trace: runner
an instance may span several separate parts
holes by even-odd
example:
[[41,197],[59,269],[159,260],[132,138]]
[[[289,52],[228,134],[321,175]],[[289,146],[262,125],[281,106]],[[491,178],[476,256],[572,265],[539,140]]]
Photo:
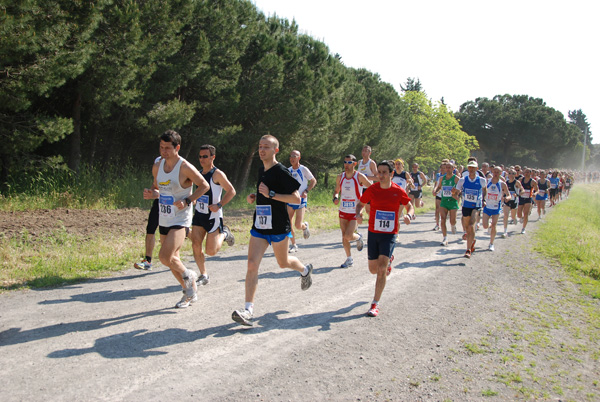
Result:
[[[160,151],[162,160],[154,165],[152,170],[154,178],[152,189],[144,189],[143,195],[145,200],[159,198],[159,227],[161,246],[159,253],[159,258],[162,264],[169,267],[172,273],[183,288],[183,296],[176,306],[178,308],[185,308],[197,300],[196,272],[185,267],[180,259],[179,253],[192,223],[193,211],[192,202],[202,195],[209,189],[209,185],[195,167],[179,155],[181,144],[181,136],[173,130],[168,130],[160,136]],[[198,187],[192,192],[193,183]]]
[[366,204],[371,203],[371,212],[369,218],[368,245],[368,262],[369,272],[377,276],[374,297],[367,315],[375,318],[379,313],[379,302],[386,284],[387,276],[391,273],[394,247],[398,230],[398,212],[401,204],[407,206],[407,213],[404,217],[404,223],[408,225],[411,221],[411,214],[414,212],[407,193],[392,181],[394,167],[391,161],[382,161],[377,165],[378,182],[367,188],[360,198],[360,202],[356,206],[355,211],[358,223],[362,223],[362,209]]
[[356,241],[356,247],[358,251],[362,251],[364,244],[361,234],[356,233],[357,223],[355,211],[358,202],[362,193],[361,186],[367,188],[372,184],[366,176],[359,172],[355,172],[356,158],[351,154],[344,157],[344,172],[339,175],[336,180],[336,187],[334,191],[333,203],[339,206],[339,221],[342,234],[342,240],[343,246],[346,256],[346,261],[340,266],[343,268],[348,268],[353,266],[353,259],[351,255],[351,249],[350,242]]
[[[210,189],[197,200],[192,225],[191,241],[194,257],[200,273],[197,281],[197,285],[207,285],[210,279],[205,266],[205,254],[214,257],[221,248],[224,240],[229,246],[233,246],[235,240],[230,228],[223,224],[223,206],[230,202],[236,194],[236,191],[223,171],[215,167],[214,162],[216,155],[216,147],[206,144],[200,147],[199,154],[202,175],[209,184]],[[225,196],[222,198],[222,190],[225,190]],[[204,253],[203,244],[206,238]]]
[[568,198],[570,193],[570,189],[572,188],[574,181],[574,180],[573,176],[571,172],[568,172],[565,181],[565,196],[567,200]]
[[[361,151],[362,158],[359,162],[357,167],[357,171],[365,175],[369,181],[373,182],[377,181],[377,166],[375,161],[370,158],[372,151],[371,147],[368,145],[364,145]],[[370,207],[368,204],[366,208],[367,213],[369,213]],[[361,195],[365,188],[367,187],[361,186]]]
[[[155,232],[159,225],[159,214],[158,199],[154,199],[148,216],[146,229],[145,244],[145,257],[139,262],[134,263],[134,268],[142,270],[152,270],[152,258],[155,245]],[[159,156],[155,159],[154,164],[158,163],[162,157]]]
[[558,196],[558,187],[560,179],[558,177],[558,171],[554,170],[548,180],[550,183],[549,197],[550,201],[550,207],[556,205]]
[[436,231],[440,229],[439,223],[440,221],[440,215],[441,193],[441,189],[436,189],[436,185],[441,177],[446,174],[445,169],[445,164],[450,162],[448,159],[444,159],[441,164],[439,170],[435,175],[435,177],[432,194],[435,198],[435,204],[436,202],[435,211],[435,225],[432,231]]
[[[500,167],[494,167],[491,172],[492,176],[490,180],[488,181],[487,186],[485,207],[483,209],[483,225],[484,229],[490,228],[490,242],[488,248],[491,251],[495,251],[494,242],[497,231],[496,232],[496,227],[502,205],[502,201],[506,202],[511,200],[511,195],[506,183],[501,180],[501,171]],[[489,223],[491,217],[491,226]]]
[[542,218],[546,213],[545,208],[546,201],[548,198],[548,194],[549,182],[546,178],[546,172],[542,170],[539,173],[538,187],[538,191],[535,197],[535,201],[537,208],[538,220]]
[[291,226],[286,207],[286,203],[299,204],[301,200],[298,190],[300,183],[292,177],[287,168],[276,160],[276,155],[279,151],[279,142],[273,135],[266,135],[260,138],[258,153],[263,165],[259,168],[256,193],[249,194],[247,198],[248,203],[256,203],[248,250],[247,273],[245,283],[245,308],[233,312],[231,317],[234,321],[246,326],[253,326],[254,298],[258,283],[258,272],[261,261],[267,248],[271,245],[278,264],[281,268],[290,268],[301,273],[301,290],[308,290],[312,283],[312,264],[303,265],[296,257],[288,256],[288,245],[291,234]]
[[486,180],[477,174],[478,163],[473,160],[468,163],[467,167],[469,174],[459,180],[456,186],[452,191],[456,199],[458,195],[463,194],[462,219],[462,223],[466,230],[467,249],[464,256],[469,259],[475,250],[475,225],[479,217],[479,212],[485,202],[483,200],[486,195]]
[[[427,183],[427,178],[425,174],[419,170],[419,165],[415,162],[412,166],[411,178],[412,178],[414,184],[414,188],[409,192],[409,196],[414,210],[423,206],[422,195],[422,189]],[[412,219],[414,220],[416,217],[413,212]]]
[[[394,162],[395,169],[393,174],[392,181],[402,188],[407,193],[407,187],[413,186],[412,178],[410,174],[404,170],[404,162],[401,158],[397,158]],[[401,204],[399,208],[399,216],[401,216],[405,206]]]
[[458,207],[458,199],[454,197],[452,192],[459,180],[458,176],[454,174],[454,165],[449,161],[442,165],[445,172],[445,175],[439,178],[436,184],[434,192],[438,191],[441,195],[440,207],[441,229],[443,237],[441,245],[448,246],[447,233],[446,221],[449,214],[452,233],[456,235],[456,219]]
[[531,177],[531,169],[525,167],[524,172],[524,177],[520,181],[523,188],[519,196],[519,203],[518,207],[517,214],[518,215],[522,216],[522,221],[523,225],[522,227],[521,234],[525,234],[531,208],[532,204],[532,198],[538,190],[538,186],[536,181]]
[[511,216],[511,223],[516,223],[517,219],[516,215],[518,204],[518,195],[521,191],[522,187],[521,183],[516,179],[516,171],[511,168],[508,172],[508,179],[506,182],[507,187],[511,196],[510,200],[505,199],[503,204],[504,222],[504,231],[501,237],[505,238],[508,236],[508,232],[509,216]]
[[[288,204],[287,209],[290,221],[292,222],[291,233],[292,234],[291,243],[289,250],[290,253],[298,250],[295,237],[294,226],[299,230],[302,230],[304,239],[310,238],[309,223],[303,220],[307,206],[307,196],[309,191],[313,189],[317,182],[317,180],[306,166],[300,164],[301,155],[299,151],[295,150],[290,153],[290,161],[291,165],[288,169],[293,177],[300,183],[299,193],[301,197],[301,204]],[[294,222],[294,215],[297,216]]]

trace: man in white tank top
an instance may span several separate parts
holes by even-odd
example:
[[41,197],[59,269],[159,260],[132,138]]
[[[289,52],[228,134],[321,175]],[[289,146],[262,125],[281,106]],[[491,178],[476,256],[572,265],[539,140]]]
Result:
[[[196,282],[197,276],[194,271],[187,269],[180,260],[179,253],[184,241],[188,234],[192,222],[193,210],[192,201],[197,199],[209,189],[209,185],[196,168],[179,155],[181,144],[181,138],[179,134],[171,129],[160,136],[160,152],[162,159],[153,166],[154,183],[151,189],[144,189],[143,195],[145,199],[159,199],[159,227],[161,246],[159,257],[161,263],[170,268],[173,274],[182,287],[184,293],[182,299],[176,304],[176,308],[185,308],[197,300],[196,289]],[[192,192],[193,183],[197,186],[196,191]]]
[[356,214],[355,210],[362,193],[361,187],[367,188],[372,184],[364,174],[355,171],[356,161],[355,156],[350,154],[344,157],[344,171],[337,177],[333,200],[334,204],[339,206],[339,220],[342,237],[343,247],[347,257],[341,268],[348,268],[353,266],[353,259],[351,255],[350,241],[357,241],[357,250],[362,251],[364,244],[361,234],[356,233],[357,225]]
[[[357,171],[365,176],[370,182],[374,182],[378,181],[377,172],[377,165],[375,161],[370,158],[372,151],[371,147],[368,145],[364,145],[361,152],[363,158],[358,162]],[[370,212],[370,206],[371,205],[367,204],[366,209],[367,214],[371,213]],[[361,194],[366,187],[361,185]]]
[[292,236],[289,251],[290,253],[298,251],[296,241],[294,227],[303,232],[304,239],[308,239],[310,235],[309,225],[308,221],[304,221],[305,212],[307,207],[307,200],[308,192],[315,187],[317,180],[309,169],[305,166],[300,164],[301,155],[299,150],[293,150],[290,154],[290,163],[291,165],[288,169],[292,175],[300,184],[299,192],[301,199],[301,204],[288,204],[287,209],[291,224],[291,232]]

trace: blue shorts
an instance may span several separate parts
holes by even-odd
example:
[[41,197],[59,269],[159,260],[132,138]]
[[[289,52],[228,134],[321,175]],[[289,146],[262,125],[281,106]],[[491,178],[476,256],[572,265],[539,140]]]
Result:
[[500,209],[493,210],[486,207],[483,208],[483,213],[488,215],[489,216],[499,215]]
[[380,233],[375,233],[368,231],[368,260],[377,260],[380,255],[384,255],[390,258],[393,253],[396,241],[396,234]]
[[538,194],[536,194],[535,199],[537,201],[543,201],[548,199],[547,193],[542,196],[541,196]]
[[301,198],[301,203],[299,204],[286,204],[290,207],[295,210],[308,207],[307,206],[307,199],[305,198]]
[[282,241],[287,237],[292,239],[292,235],[291,232],[284,234],[268,235],[262,234],[253,229],[252,228],[250,232],[253,237],[264,239],[268,241],[268,242],[270,246],[272,242],[278,243]]

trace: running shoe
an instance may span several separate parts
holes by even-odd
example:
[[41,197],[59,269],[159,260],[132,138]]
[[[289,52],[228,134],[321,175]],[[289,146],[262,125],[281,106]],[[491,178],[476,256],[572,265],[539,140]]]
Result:
[[502,233],[501,237],[503,238],[507,238],[508,236],[507,232],[503,232],[505,233]]
[[462,237],[462,240],[467,240],[467,233],[464,233]]
[[439,225],[436,224],[434,228],[431,230],[435,231],[438,231],[440,229]]
[[342,263],[341,268],[349,268],[353,266],[353,258],[351,257],[347,257],[347,258],[343,264]]
[[416,218],[415,214],[413,214],[411,218],[411,220],[415,220]]
[[452,227],[451,225],[451,230],[452,234],[456,234],[457,230],[456,231],[456,227],[454,224]]
[[186,308],[190,306],[190,305],[198,300],[196,292],[192,297],[191,295],[191,297],[187,295],[185,290],[182,291],[183,295],[180,301],[176,304],[175,308]]
[[235,241],[235,238],[229,227],[225,225],[223,225],[223,233],[225,233],[225,238],[224,240],[230,247],[234,245]]
[[470,257],[471,259],[471,250],[466,250],[465,255],[464,253],[464,257],[469,259]]
[[303,237],[304,239],[308,239],[310,236],[309,224],[308,222],[304,222],[304,223],[306,227],[303,231]]
[[394,255],[392,255],[389,260],[389,264],[387,268],[387,272],[386,275],[389,276],[391,274],[392,270],[392,264],[394,260]]
[[195,296],[196,290],[194,288],[195,280],[196,282],[198,276],[197,275],[194,271],[188,269],[189,273],[188,277],[183,278],[184,282],[185,290],[184,290],[188,296],[193,297],[194,294]]
[[379,313],[379,311],[378,304],[373,303],[370,308],[366,314],[367,316],[372,317],[377,317]]
[[139,262],[134,263],[134,268],[142,270],[152,270],[152,264],[150,263],[145,259],[144,259]]
[[298,251],[298,246],[295,244],[290,244],[289,251],[289,253],[294,253]]
[[471,252],[472,254],[475,250],[476,239],[474,239],[471,247]]
[[196,281],[197,285],[199,285],[203,286],[208,284],[210,280],[210,279],[208,275],[201,274]]
[[489,244],[489,248],[488,249],[493,252],[495,249],[494,245],[493,244]]
[[522,229],[521,232],[521,234],[526,234],[526,230],[524,229]]
[[446,237],[444,237],[441,243],[441,246],[446,246],[448,245],[448,241]]
[[358,233],[359,237],[356,242],[357,242],[356,247],[357,251],[362,251],[364,246],[364,243],[362,234]]
[[232,313],[232,317],[233,321],[245,326],[253,326],[252,320],[253,318],[253,314],[249,311],[245,309],[241,309],[243,310],[237,310]]
[[301,275],[301,288],[302,290],[306,290],[310,288],[312,284],[312,276],[313,268],[312,264],[307,264],[306,267],[308,268],[308,272],[305,276]]
[[477,223],[475,229],[475,231],[479,231],[480,227],[480,225],[481,224]]

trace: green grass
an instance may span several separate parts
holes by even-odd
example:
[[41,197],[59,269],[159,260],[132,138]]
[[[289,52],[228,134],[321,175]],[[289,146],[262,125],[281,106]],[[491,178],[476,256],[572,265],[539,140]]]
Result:
[[600,299],[600,184],[593,185],[581,185],[574,187],[568,200],[564,200],[556,206],[537,232],[535,249],[545,255],[559,262],[569,274],[572,280],[581,285],[584,293]]

